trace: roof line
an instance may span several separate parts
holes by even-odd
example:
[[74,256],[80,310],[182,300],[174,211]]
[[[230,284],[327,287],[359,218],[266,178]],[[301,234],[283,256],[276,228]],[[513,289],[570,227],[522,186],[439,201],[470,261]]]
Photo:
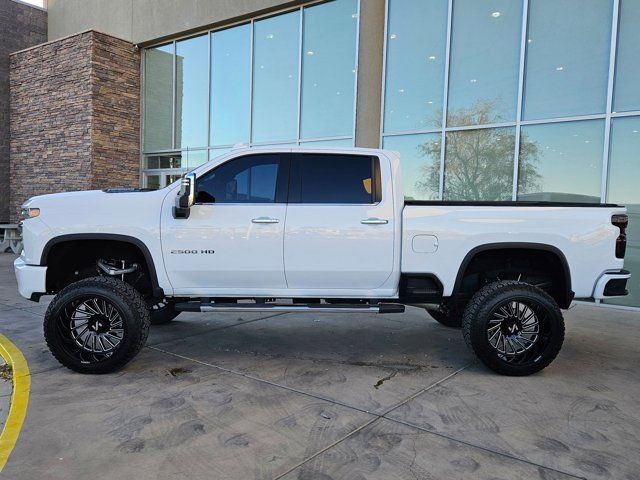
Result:
[[[87,29],[82,31],[75,33],[69,35],[45,42],[14,52],[10,53],[10,57],[11,56],[22,53],[40,47],[58,42],[77,36],[83,35],[89,33],[96,33],[120,40],[128,43],[133,45],[131,41],[116,36],[96,29]],[[18,0],[11,0],[16,1]]]

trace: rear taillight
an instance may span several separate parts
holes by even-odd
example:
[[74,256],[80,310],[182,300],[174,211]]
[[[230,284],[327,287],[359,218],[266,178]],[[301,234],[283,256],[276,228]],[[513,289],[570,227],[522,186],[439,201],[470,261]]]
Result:
[[620,231],[619,235],[616,240],[616,246],[615,253],[616,257],[621,259],[625,256],[627,240],[626,237],[626,231],[628,224],[628,216],[625,214],[616,214],[612,216],[611,221],[614,226],[618,227]]

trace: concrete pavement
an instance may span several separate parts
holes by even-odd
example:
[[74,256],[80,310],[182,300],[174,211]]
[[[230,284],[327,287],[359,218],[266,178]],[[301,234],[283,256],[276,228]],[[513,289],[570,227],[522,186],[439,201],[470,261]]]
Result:
[[403,315],[181,314],[172,324],[153,327],[146,349],[122,371],[112,375],[86,376],[62,369],[48,352],[42,337],[42,316],[47,306],[19,298],[10,266],[13,256],[4,254],[0,256],[0,330],[23,351],[32,373],[30,405],[20,438],[0,478],[15,479],[123,479],[386,479],[560,479],[583,478],[640,479],[640,313],[579,305],[566,313],[567,339],[558,359],[542,373],[526,378],[499,377],[477,363],[465,346],[459,331],[438,325],[423,310],[411,309]]

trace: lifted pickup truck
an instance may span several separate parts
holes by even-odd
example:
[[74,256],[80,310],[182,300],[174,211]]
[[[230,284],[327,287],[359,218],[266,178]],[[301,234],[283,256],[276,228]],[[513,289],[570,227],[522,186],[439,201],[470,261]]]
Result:
[[22,296],[37,301],[41,295],[56,294],[45,315],[44,334],[51,352],[64,366],[86,374],[116,371],[135,356],[145,343],[150,324],[170,321],[183,311],[217,312],[222,311],[362,312],[401,313],[406,305],[422,306],[439,322],[450,327],[461,327],[465,341],[486,366],[504,375],[527,375],[545,368],[558,354],[565,334],[561,310],[569,307],[574,297],[601,299],[624,294],[629,272],[623,270],[627,221],[626,208],[613,205],[556,204],[523,202],[467,203],[405,200],[398,153],[371,149],[239,148],[200,167],[168,187],[153,192],[128,189],[63,193],[32,198],[23,205],[24,252],[14,263],[19,289]]

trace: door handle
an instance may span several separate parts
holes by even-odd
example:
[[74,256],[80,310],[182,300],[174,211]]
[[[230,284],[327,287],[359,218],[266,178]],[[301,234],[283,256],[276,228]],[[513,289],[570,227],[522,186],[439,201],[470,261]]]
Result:
[[275,218],[263,216],[252,219],[252,223],[261,224],[270,224],[279,223],[279,220]]
[[361,220],[362,225],[363,224],[372,225],[377,225],[388,224],[388,220],[378,218],[371,217]]

